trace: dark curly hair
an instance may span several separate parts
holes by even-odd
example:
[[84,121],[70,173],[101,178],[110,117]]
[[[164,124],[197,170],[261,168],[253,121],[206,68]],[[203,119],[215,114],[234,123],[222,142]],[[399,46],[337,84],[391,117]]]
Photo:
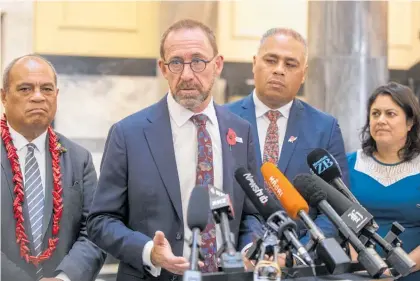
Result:
[[379,87],[373,92],[368,101],[367,110],[367,118],[361,134],[362,142],[362,148],[365,154],[372,156],[373,153],[377,151],[376,143],[370,133],[370,110],[373,103],[379,95],[387,95],[391,97],[394,102],[402,108],[405,113],[407,121],[411,120],[413,123],[411,130],[408,132],[406,142],[403,148],[400,149],[398,153],[400,157],[403,161],[410,161],[418,155],[420,154],[420,105],[412,90],[408,87],[395,82],[391,82],[387,84]]

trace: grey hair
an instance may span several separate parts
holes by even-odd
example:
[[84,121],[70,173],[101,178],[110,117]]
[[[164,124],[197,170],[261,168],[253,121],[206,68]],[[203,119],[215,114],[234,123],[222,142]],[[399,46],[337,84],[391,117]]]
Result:
[[289,28],[272,28],[268,30],[261,36],[259,49],[266,39],[272,36],[280,34],[281,35],[286,35],[291,37],[298,41],[304,46],[305,54],[305,62],[307,62],[308,58],[308,49],[307,42],[303,36],[300,33],[293,29]]
[[15,64],[20,60],[24,58],[31,57],[40,59],[47,63],[53,72],[54,74],[54,81],[57,86],[57,73],[52,63],[43,57],[39,55],[33,54],[29,54],[14,59],[8,64],[4,70],[3,75],[3,89],[8,92],[10,85],[10,73]]

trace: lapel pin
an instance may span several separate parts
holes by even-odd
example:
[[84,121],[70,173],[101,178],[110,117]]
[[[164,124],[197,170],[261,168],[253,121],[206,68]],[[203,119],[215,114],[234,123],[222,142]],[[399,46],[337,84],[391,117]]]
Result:
[[293,136],[291,136],[288,140],[288,142],[293,143],[295,143],[293,142],[297,140],[297,137]]
[[241,143],[243,143],[243,139],[240,137],[236,137],[236,142]]
[[232,146],[236,144],[237,142],[237,137],[235,131],[233,129],[229,128],[228,130],[227,137],[227,143],[229,144],[229,148],[230,152],[232,150]]

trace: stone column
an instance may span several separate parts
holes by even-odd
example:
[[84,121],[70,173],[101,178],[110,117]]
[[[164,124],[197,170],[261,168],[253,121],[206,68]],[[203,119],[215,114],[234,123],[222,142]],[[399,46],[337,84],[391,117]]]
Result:
[[360,130],[366,120],[366,104],[371,92],[378,86],[388,82],[387,50],[388,5],[386,1],[309,1],[309,23],[308,34],[309,66],[307,78],[305,84],[305,96],[309,103],[322,110],[331,114],[338,119],[343,135],[347,152],[353,151],[361,147],[360,138]]
[[[218,1],[161,1],[160,6],[160,20],[159,24],[160,28],[160,35],[162,35],[169,26],[179,20],[184,19],[191,19],[199,21],[211,28],[216,35],[217,33],[218,11]],[[225,82],[220,79],[216,79],[212,93],[217,103],[223,103],[224,101]],[[168,89],[167,81],[162,77],[159,68],[158,70],[159,84],[160,94],[164,95]]]

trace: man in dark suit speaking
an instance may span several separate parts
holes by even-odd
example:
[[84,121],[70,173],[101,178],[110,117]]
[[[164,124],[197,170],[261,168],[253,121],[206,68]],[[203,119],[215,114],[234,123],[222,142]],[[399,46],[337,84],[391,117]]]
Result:
[[52,65],[41,57],[29,55],[13,60],[4,72],[3,88],[0,95],[6,112],[1,121],[1,223],[1,279],[7,281],[11,280],[28,281],[40,280],[45,281],[94,281],[104,262],[105,254],[87,238],[86,222],[97,181],[91,155],[88,151],[54,131],[50,126],[56,112],[58,91],[56,74]]
[[[215,36],[207,26],[193,20],[182,20],[172,25],[162,36],[159,67],[169,86],[169,93],[157,103],[134,114],[113,125],[109,133],[103,157],[99,181],[88,222],[89,237],[102,248],[121,261],[117,277],[117,281],[152,280],[176,280],[188,267],[189,248],[184,239],[191,237],[186,221],[186,212],[191,191],[198,184],[211,184],[229,194],[234,206],[235,219],[230,222],[230,228],[235,235],[238,249],[251,241],[250,229],[240,228],[241,222],[248,220],[256,222],[255,211],[234,178],[234,169],[240,165],[255,173],[255,151],[249,123],[213,102],[210,92],[216,78],[223,70],[223,58],[218,52]],[[206,272],[217,271],[216,249],[221,246],[221,232],[210,219],[203,233],[201,247],[206,254],[202,270]],[[236,135],[233,142],[228,143],[227,135]]]

